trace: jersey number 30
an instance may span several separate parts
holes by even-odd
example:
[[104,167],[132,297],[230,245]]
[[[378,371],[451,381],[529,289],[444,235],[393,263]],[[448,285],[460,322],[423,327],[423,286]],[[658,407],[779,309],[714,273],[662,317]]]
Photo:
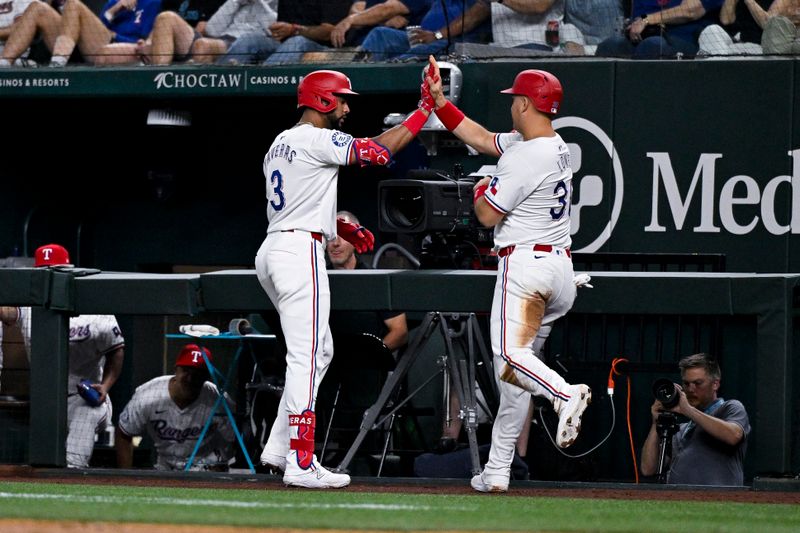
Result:
[[270,181],[272,185],[275,196],[270,202],[270,204],[275,211],[280,211],[285,205],[285,198],[282,190],[283,182],[282,174],[278,170],[274,170],[270,177]]
[[557,208],[551,208],[550,213],[553,220],[558,220],[563,216],[569,202],[569,189],[563,181],[559,181],[554,189],[554,193],[557,197],[560,206]]

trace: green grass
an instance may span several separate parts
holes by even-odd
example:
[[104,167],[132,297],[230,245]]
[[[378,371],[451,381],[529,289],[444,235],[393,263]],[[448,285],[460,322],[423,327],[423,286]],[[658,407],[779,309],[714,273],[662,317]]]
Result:
[[263,527],[414,530],[666,532],[688,531],[717,532],[800,532],[800,506],[739,503],[585,499],[472,495],[467,496],[416,494],[360,493],[341,491],[264,490],[168,488],[2,482],[0,486],[0,517],[65,520],[140,522],[186,524],[209,524]]

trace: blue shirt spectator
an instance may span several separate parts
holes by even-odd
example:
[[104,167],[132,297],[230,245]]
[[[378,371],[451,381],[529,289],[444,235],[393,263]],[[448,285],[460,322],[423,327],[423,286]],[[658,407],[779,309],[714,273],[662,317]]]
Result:
[[161,8],[161,0],[139,0],[134,9],[120,9],[112,15],[108,13],[120,0],[109,0],[102,9],[100,19],[106,27],[114,33],[112,42],[123,43],[135,43],[140,39],[145,39],[152,29],[155,19]]
[[633,20],[625,36],[613,36],[598,44],[596,55],[610,57],[632,57],[636,59],[655,59],[664,57],[693,56],[698,52],[698,37],[705,27],[717,21],[723,0],[667,0],[666,5],[659,5],[659,0],[634,0],[632,7]]
[[[406,31],[383,27],[377,27],[370,31],[361,46],[361,59],[380,61],[396,57],[401,60],[412,59],[424,60],[431,54],[437,54],[446,49],[451,41],[447,28],[450,23],[457,19],[478,0],[434,0],[420,22],[421,28],[412,34],[410,43]],[[479,26],[458,38],[466,42],[488,41],[491,33],[490,21],[486,20]]]

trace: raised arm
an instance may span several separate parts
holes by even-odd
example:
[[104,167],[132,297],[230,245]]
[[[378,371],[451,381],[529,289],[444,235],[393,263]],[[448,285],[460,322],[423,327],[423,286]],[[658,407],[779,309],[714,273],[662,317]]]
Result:
[[671,410],[688,418],[715,438],[731,446],[735,446],[741,441],[744,436],[744,430],[739,424],[711,416],[700,410],[692,406],[688,401],[684,391],[680,390],[679,404]]
[[430,55],[428,71],[426,78],[432,96],[435,102],[435,112],[444,125],[461,140],[481,153],[498,157],[500,153],[495,146],[495,133],[489,131],[476,122],[470,119],[444,97],[438,65],[434,58]]
[[352,164],[358,163],[362,166],[371,165],[388,165],[392,160],[393,154],[405,147],[419,132],[427,120],[434,106],[434,102],[427,83],[423,81],[420,88],[421,94],[417,109],[402,123],[372,138],[360,138],[355,140],[347,163]]

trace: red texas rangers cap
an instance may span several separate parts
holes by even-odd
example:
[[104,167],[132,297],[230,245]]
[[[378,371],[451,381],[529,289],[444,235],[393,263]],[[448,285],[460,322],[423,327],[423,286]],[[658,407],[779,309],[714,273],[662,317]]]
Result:
[[198,346],[197,344],[188,344],[183,347],[176,361],[175,366],[180,366],[206,369],[206,367],[203,356],[204,351],[206,356],[211,361],[211,353],[207,348]]
[[63,246],[56,244],[48,244],[39,247],[35,252],[35,267],[58,266],[73,266],[70,262],[68,251]]

